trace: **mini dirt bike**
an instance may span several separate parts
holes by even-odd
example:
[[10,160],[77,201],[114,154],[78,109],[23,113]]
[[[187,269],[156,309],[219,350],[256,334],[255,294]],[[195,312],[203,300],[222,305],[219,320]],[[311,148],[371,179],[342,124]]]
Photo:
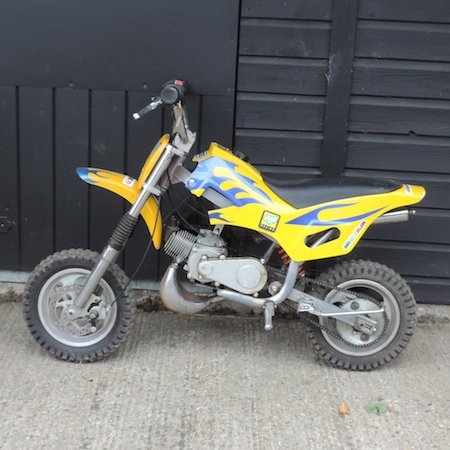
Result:
[[[160,297],[166,308],[180,314],[193,315],[218,302],[227,300],[262,311],[266,330],[272,329],[272,318],[278,308],[285,308],[307,320],[308,336],[317,353],[334,366],[351,370],[370,370],[383,365],[399,355],[411,338],[415,322],[415,302],[411,290],[400,276],[384,265],[364,260],[342,262],[315,277],[313,261],[349,254],[372,224],[406,221],[412,212],[404,207],[419,202],[425,195],[425,188],[391,181],[346,178],[285,181],[264,180],[260,172],[247,162],[246,156],[212,143],[207,151],[193,156],[196,167],[191,173],[183,165],[197,137],[189,128],[184,106],[187,86],[184,81],[175,80],[164,85],[159,96],[134,116],[135,120],[161,106],[171,106],[173,115],[172,133],[162,137],[145,161],[138,179],[103,169],[79,168],[76,173],[87,183],[112,191],[127,200],[131,205],[116,227],[101,255],[88,250],[74,249],[58,252],[42,261],[29,276],[24,295],[24,315],[32,336],[49,352],[60,359],[79,362],[100,360],[122,344],[130,329],[136,309],[125,274],[114,262],[131,235],[140,217],[145,221],[156,249],[163,245],[163,222],[159,199],[173,185],[182,183],[193,196],[205,200],[208,220],[197,228],[182,217],[171,217],[165,227],[164,252],[173,259],[160,282]],[[181,274],[193,285],[189,290],[180,282]],[[205,285],[210,286],[210,294],[203,293]]]

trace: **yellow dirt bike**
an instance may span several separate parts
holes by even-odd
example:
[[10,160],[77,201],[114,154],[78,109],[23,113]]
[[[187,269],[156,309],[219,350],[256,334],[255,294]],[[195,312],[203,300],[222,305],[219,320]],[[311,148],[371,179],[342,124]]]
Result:
[[[197,137],[189,128],[185,107],[187,85],[184,81],[175,80],[164,85],[159,96],[134,116],[135,120],[161,106],[171,106],[173,115],[173,131],[160,139],[146,160],[138,178],[101,169],[79,167],[78,174],[86,182],[114,192],[132,204],[116,227],[102,254],[82,249],[65,250],[51,255],[41,262],[30,275],[24,294],[24,315],[32,335],[48,352],[61,359],[80,362],[102,359],[123,343],[131,327],[136,309],[126,274],[114,263],[142,215],[156,249],[162,248],[173,260],[160,282],[160,297],[166,308],[174,312],[189,315],[196,314],[213,304],[226,300],[261,310],[266,330],[272,329],[272,321],[277,309],[284,308],[307,320],[309,339],[319,355],[334,366],[351,370],[370,370],[383,365],[397,356],[410,341],[415,323],[415,300],[406,282],[394,271],[378,263],[360,260],[342,262],[318,275],[310,269],[311,262],[350,253],[371,225],[404,221],[413,213],[404,207],[419,202],[425,195],[425,188],[391,181],[347,178],[282,181],[267,180],[248,162],[246,156],[212,143],[208,150],[193,157],[196,167],[191,173],[183,165]],[[171,216],[164,225],[160,207],[160,197],[174,185],[182,183],[194,198],[202,199],[208,220],[198,226],[180,215]]]

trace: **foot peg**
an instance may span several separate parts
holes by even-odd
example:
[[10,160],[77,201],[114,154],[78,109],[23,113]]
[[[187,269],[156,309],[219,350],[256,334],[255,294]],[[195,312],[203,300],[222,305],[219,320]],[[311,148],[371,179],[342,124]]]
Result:
[[273,328],[272,319],[272,318],[275,314],[274,302],[267,302],[264,307],[265,325],[264,327],[265,331],[269,331]]

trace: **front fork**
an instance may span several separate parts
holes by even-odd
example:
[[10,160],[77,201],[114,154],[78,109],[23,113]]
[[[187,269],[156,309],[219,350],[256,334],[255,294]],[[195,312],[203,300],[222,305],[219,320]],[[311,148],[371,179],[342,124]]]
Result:
[[120,252],[124,247],[126,242],[133,232],[138,220],[138,218],[132,216],[128,211],[122,218],[114,231],[112,236],[103,251],[100,259],[91,272],[85,284],[74,302],[68,310],[69,317],[73,319],[86,316],[91,303],[90,299],[94,295],[98,285],[111,264],[115,261]]
[[138,221],[140,213],[142,209],[151,195],[161,195],[161,189],[157,186],[160,180],[168,168],[174,156],[182,156],[175,146],[169,143],[144,184],[138,197],[128,212],[124,214],[103,251],[100,259],[91,272],[79,294],[71,306],[68,312],[69,316],[72,320],[80,317],[85,317],[91,304],[91,298],[95,296],[95,292],[100,281],[110,266],[116,259],[134,230]]

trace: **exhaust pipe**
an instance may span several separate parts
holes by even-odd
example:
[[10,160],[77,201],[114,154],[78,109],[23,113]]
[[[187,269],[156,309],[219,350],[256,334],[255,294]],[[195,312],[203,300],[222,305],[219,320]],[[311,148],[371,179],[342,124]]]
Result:
[[223,297],[213,297],[213,298],[197,295],[189,292],[177,281],[177,272],[178,266],[176,263],[172,263],[166,271],[160,284],[160,297],[165,307],[175,313],[186,315],[192,315],[200,312],[210,305],[219,301],[223,300]]
[[395,211],[386,213],[377,218],[373,223],[374,224],[380,224],[395,223],[404,222],[408,220],[411,216],[415,215],[415,210],[398,210],[400,211]]

